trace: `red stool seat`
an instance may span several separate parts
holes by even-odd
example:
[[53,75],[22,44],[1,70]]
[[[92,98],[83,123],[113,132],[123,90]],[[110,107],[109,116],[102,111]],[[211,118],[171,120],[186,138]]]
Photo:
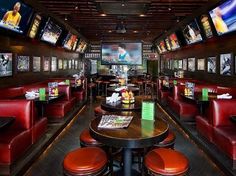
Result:
[[82,147],[87,146],[101,146],[104,145],[93,138],[92,137],[90,134],[89,130],[88,129],[84,129],[80,135],[80,142]]
[[65,156],[63,163],[64,173],[67,175],[73,175],[77,176],[79,175],[83,176],[90,175],[95,175],[105,170],[108,160],[105,152],[101,149],[97,147],[88,147],[84,148],[80,148],[70,152]]
[[189,162],[187,158],[184,155],[177,151],[170,149],[162,148],[158,148],[148,152],[144,159],[144,161],[145,167],[149,170],[147,171],[155,174],[159,174],[168,176],[179,175],[183,174],[187,172],[189,167]]
[[94,111],[95,115],[101,115],[106,113],[107,112],[100,107],[102,106],[98,106],[96,107],[95,107]]
[[154,147],[162,147],[169,148],[173,148],[173,147],[175,143],[176,136],[175,135],[172,131],[169,130],[168,136],[162,141],[157,144],[154,145]]

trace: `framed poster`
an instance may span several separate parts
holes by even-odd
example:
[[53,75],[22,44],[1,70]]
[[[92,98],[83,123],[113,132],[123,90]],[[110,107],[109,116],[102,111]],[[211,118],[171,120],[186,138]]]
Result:
[[208,73],[216,73],[216,57],[208,57],[207,62],[207,69]]
[[228,76],[232,75],[232,62],[233,64],[232,54],[230,53],[226,53],[228,54],[221,54],[220,57],[220,74],[223,75],[228,75]]
[[71,65],[72,69],[75,69],[74,64],[75,66],[75,60],[73,58],[71,61]]
[[0,77],[12,76],[13,73],[12,68],[12,53],[0,53]]
[[48,72],[46,71],[50,71],[50,57],[44,57],[43,62],[43,71]]
[[195,58],[188,58],[188,71],[194,72],[195,70]]
[[33,72],[40,72],[41,68],[41,57],[35,56],[33,56]]
[[29,70],[29,65],[30,57],[28,56],[17,56],[17,72],[28,72]]
[[58,68],[59,70],[63,69],[63,61],[64,60],[60,59],[58,61]]
[[183,60],[178,60],[178,69],[183,69]]
[[197,61],[197,70],[204,71],[205,69],[205,59],[203,58],[199,59]]
[[78,69],[78,60],[75,60],[75,69]]
[[57,71],[57,57],[52,57],[51,60],[51,71],[53,72]]
[[183,59],[183,70],[187,70],[187,59]]
[[66,70],[67,68],[67,59],[64,59],[63,62],[63,69]]
[[68,69],[71,69],[72,67],[72,60],[68,60]]

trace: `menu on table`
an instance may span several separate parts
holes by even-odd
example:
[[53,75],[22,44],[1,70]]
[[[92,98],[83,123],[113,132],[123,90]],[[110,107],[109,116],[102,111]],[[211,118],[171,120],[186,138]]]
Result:
[[154,120],[155,112],[155,103],[151,101],[143,101],[142,104],[142,119],[149,120]]
[[134,116],[126,116],[110,115],[103,115],[98,126],[98,128],[114,129],[123,128],[127,128],[129,125],[133,117]]

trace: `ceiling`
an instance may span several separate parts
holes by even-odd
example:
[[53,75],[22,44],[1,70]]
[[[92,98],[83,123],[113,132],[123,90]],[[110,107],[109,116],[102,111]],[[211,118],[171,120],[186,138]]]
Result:
[[[209,0],[39,0],[49,11],[55,14],[64,20],[76,29],[90,41],[92,42],[99,41],[119,41],[121,40],[132,41],[136,40],[146,42],[152,42],[157,37],[167,30],[174,26],[180,21],[191,14],[198,9],[207,4]],[[127,30],[119,31],[124,33],[117,33],[117,26],[120,26]]]

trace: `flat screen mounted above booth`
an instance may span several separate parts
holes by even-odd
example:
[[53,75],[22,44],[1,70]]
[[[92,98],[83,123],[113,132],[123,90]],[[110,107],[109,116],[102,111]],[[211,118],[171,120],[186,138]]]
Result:
[[105,65],[141,65],[142,63],[142,43],[103,43],[102,46],[102,61],[101,63]]
[[1,0],[0,3],[0,19],[1,19],[0,23],[0,27],[9,30],[19,33],[25,33],[27,30],[29,26],[31,17],[32,17],[32,8],[27,5],[23,3],[19,0]]

